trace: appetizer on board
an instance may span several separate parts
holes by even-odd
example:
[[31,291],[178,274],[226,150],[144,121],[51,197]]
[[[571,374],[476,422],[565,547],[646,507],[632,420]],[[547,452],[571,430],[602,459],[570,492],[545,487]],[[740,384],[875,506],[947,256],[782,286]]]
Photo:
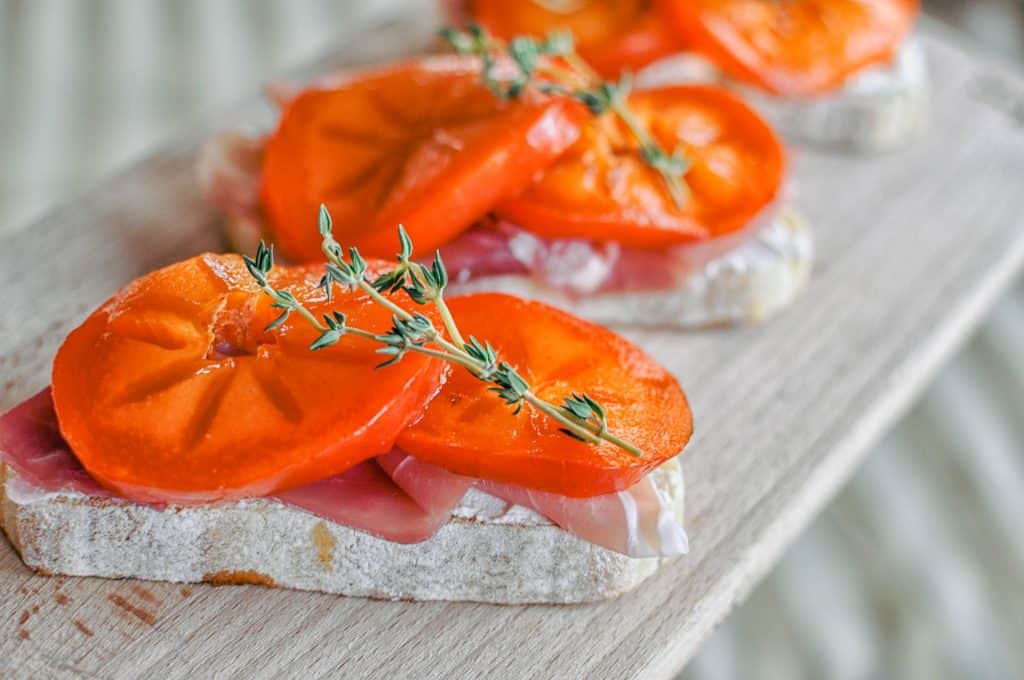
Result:
[[[402,222],[415,238],[443,251],[456,292],[501,291],[549,302],[601,323],[691,326],[760,321],[784,308],[807,282],[812,254],[808,229],[785,199],[786,153],[771,127],[736,95],[714,85],[677,85],[632,92],[628,79],[612,84],[591,70],[564,35],[541,41],[519,37],[512,46],[478,29],[445,33],[459,55],[422,58],[383,69],[338,75],[287,97],[276,129],[263,140],[228,133],[209,142],[200,162],[200,180],[210,199],[226,213],[231,240],[242,250],[266,237],[291,261],[306,262],[319,256],[319,246],[303,228],[323,200],[346,221],[338,240],[378,256],[389,254],[387,223]],[[447,102],[471,99],[479,109]]]
[[907,39],[919,10],[919,0],[655,0],[648,2],[514,0],[443,3],[449,18],[464,25],[474,20],[499,37],[510,38],[517,33],[543,37],[553,31],[572,30],[578,37],[581,53],[598,66],[605,77],[615,78],[623,70],[637,71],[641,87],[691,81],[727,82],[738,89],[790,139],[862,151],[883,150],[903,145],[925,124],[928,113],[927,69],[921,47]]
[[638,79],[651,86],[691,78],[723,80],[738,88],[788,139],[862,152],[890,150],[910,142],[926,124],[928,115],[927,69],[921,47],[909,37],[920,6],[918,0],[798,0],[794,2],[769,2],[765,0],[655,0],[664,19],[687,45],[687,56],[653,65]]
[[401,229],[397,262],[370,259],[338,245],[327,208],[321,208],[320,235],[327,266],[275,266],[272,249],[261,245],[254,257],[204,254],[144,276],[117,293],[68,336],[54,360],[51,387],[0,417],[0,489],[3,527],[29,566],[49,573],[224,583],[244,582],[371,597],[565,603],[609,598],[637,585],[668,558],[688,551],[682,517],[683,487],[678,457],[693,432],[690,410],[678,381],[644,352],[616,334],[550,306],[497,293],[447,297],[448,273],[439,253],[428,266],[412,259],[412,239]]

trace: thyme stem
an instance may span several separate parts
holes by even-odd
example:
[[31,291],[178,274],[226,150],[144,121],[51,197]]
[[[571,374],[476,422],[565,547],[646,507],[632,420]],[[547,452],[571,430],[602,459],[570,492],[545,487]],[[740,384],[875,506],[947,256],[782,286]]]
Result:
[[688,190],[682,175],[689,166],[684,160],[681,172],[666,171],[658,166],[659,159],[663,157],[669,159],[673,158],[664,155],[657,143],[631,110],[621,101],[612,101],[611,108],[626,125],[641,144],[641,152],[652,166],[661,174],[676,206],[681,208],[688,195]]
[[[261,243],[254,258],[245,257],[247,268],[262,290],[283,313],[266,328],[272,329],[284,322],[291,313],[300,314],[320,335],[310,348],[316,350],[335,344],[345,335],[352,335],[380,343],[379,353],[392,356],[380,366],[397,362],[408,352],[417,353],[463,367],[475,377],[492,385],[491,389],[518,413],[524,403],[550,417],[562,426],[561,431],[577,440],[596,445],[606,441],[637,457],[644,455],[640,449],[608,432],[603,407],[584,393],[572,393],[560,407],[540,398],[511,365],[501,361],[489,343],[482,343],[475,338],[465,341],[443,296],[447,275],[440,254],[435,255],[433,268],[411,262],[412,244],[404,229],[398,228],[403,251],[398,257],[398,266],[371,281],[366,278],[367,266],[356,248],[350,248],[348,261],[331,234],[331,219],[325,208],[321,207],[320,230],[323,237],[323,250],[329,261],[322,285],[330,298],[332,286],[338,284],[360,290],[392,314],[394,325],[389,333],[381,334],[348,325],[344,313],[333,311],[319,318],[291,293],[273,288],[268,277],[274,265],[272,249]],[[450,340],[442,335],[429,317],[404,309],[384,293],[403,289],[416,304],[431,304],[437,309]]]
[[451,363],[455,363],[465,368],[479,378],[482,368],[478,362],[467,355],[463,353],[453,353],[445,351],[434,350],[424,347],[418,347],[414,351],[446,361]]
[[[326,331],[327,327],[322,324],[307,308],[300,303],[292,306],[292,309],[308,320],[315,329],[321,332]],[[270,297],[276,300],[278,299],[278,293],[268,286],[264,286],[263,289]]]
[[[389,310],[394,315],[406,321],[412,320],[412,314],[383,295],[369,282],[360,276],[355,282],[356,286],[372,298],[377,303]],[[323,245],[322,249],[329,261],[336,265],[344,265],[340,246],[329,232],[323,236]],[[445,303],[439,297],[437,305],[446,327],[453,340],[460,345],[464,344]],[[458,347],[450,343],[441,335],[435,331],[428,331],[428,339],[435,342],[445,348],[448,352],[456,353],[460,351]],[[400,257],[399,269],[407,271],[409,266],[407,257]],[[321,212],[325,211],[325,207],[321,206]]]
[[[421,346],[414,346],[409,348],[412,351],[453,363],[457,363],[478,376],[486,371],[486,366],[461,351],[444,349],[436,350]],[[322,333],[331,330],[328,326],[324,325],[308,308],[296,299],[294,302],[288,302],[289,308],[307,320],[314,329]],[[345,333],[382,343],[387,343],[385,336],[357,327],[345,325]],[[282,300],[279,292],[268,285],[260,285],[264,293],[277,302]],[[399,307],[407,318],[412,318],[407,311]],[[373,291],[374,300],[380,295]]]
[[595,432],[588,423],[583,423],[580,419],[570,415],[565,415],[562,411],[536,396],[531,391],[523,396],[531,405],[545,413],[567,427],[574,427],[582,424],[592,434],[592,439],[586,439],[591,443],[598,443],[602,440],[608,441],[625,450],[635,457],[643,457],[643,452],[628,442],[611,434],[604,429]]
[[446,329],[454,342],[461,346],[465,346],[465,342],[446,303],[442,297],[438,297],[434,302],[439,312]]
[[580,89],[585,89],[592,86],[593,81],[582,75],[569,69],[562,68],[548,61],[539,64],[536,68],[537,72],[546,74],[560,81],[563,86],[571,90]]
[[[678,147],[671,154],[660,145],[629,105],[627,100],[632,84],[627,74],[617,84],[604,80],[575,50],[570,33],[556,33],[541,41],[526,37],[517,37],[508,42],[493,37],[481,26],[471,23],[464,32],[448,27],[442,30],[441,35],[459,54],[473,55],[481,59],[483,83],[496,95],[505,99],[517,99],[530,86],[551,95],[571,97],[585,104],[595,116],[610,112],[621,120],[640,145],[640,152],[645,162],[659,173],[675,206],[681,209],[689,195],[684,178],[691,164]],[[512,77],[494,76],[500,58],[516,66],[517,74]]]
[[583,74],[584,78],[592,83],[598,83],[602,81],[601,77],[575,50],[562,55],[569,65],[578,72]]

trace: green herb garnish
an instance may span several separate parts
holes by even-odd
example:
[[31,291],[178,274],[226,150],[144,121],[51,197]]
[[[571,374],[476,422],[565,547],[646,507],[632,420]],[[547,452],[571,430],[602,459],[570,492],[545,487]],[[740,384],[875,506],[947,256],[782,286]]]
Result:
[[[671,153],[664,150],[630,108],[627,100],[632,87],[632,75],[625,73],[617,84],[604,80],[576,52],[571,32],[552,32],[545,41],[527,37],[516,37],[507,43],[492,36],[480,25],[471,22],[464,32],[448,26],[441,30],[441,35],[459,54],[477,56],[482,62],[482,82],[500,99],[517,99],[530,85],[547,94],[567,96],[582,102],[596,116],[612,112],[623,122],[640,144],[640,152],[646,163],[660,174],[676,206],[681,208],[688,194],[684,177],[692,164],[678,147]],[[515,69],[514,75],[499,74],[499,68],[510,63]]]
[[[448,276],[441,255],[437,251],[430,266],[412,260],[413,244],[403,227],[398,228],[401,251],[397,256],[397,266],[370,280],[367,276],[367,264],[355,247],[344,250],[333,238],[331,218],[325,205],[320,208],[319,225],[323,252],[327,260],[326,271],[320,283],[330,301],[334,285],[364,292],[375,302],[391,312],[393,325],[388,333],[380,334],[348,325],[344,313],[333,311],[318,318],[290,292],[273,288],[267,280],[274,264],[273,248],[261,242],[254,257],[244,257],[248,271],[281,314],[267,326],[267,331],[277,328],[294,312],[306,319],[321,335],[309,347],[315,351],[335,344],[347,334],[372,340],[382,345],[377,352],[388,357],[378,368],[397,363],[409,352],[426,355],[460,366],[485,383],[518,414],[526,403],[557,421],[566,435],[590,444],[610,442],[636,457],[643,456],[642,451],[608,432],[604,408],[587,394],[574,392],[557,406],[535,395],[527,381],[509,364],[501,360],[491,345],[474,337],[464,339],[444,299]],[[405,310],[386,295],[403,289],[416,305],[434,305],[445,328],[443,334],[425,314]]]

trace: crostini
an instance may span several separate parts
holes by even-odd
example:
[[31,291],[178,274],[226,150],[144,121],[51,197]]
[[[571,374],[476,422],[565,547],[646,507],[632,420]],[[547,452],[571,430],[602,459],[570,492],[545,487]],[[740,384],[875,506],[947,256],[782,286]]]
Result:
[[303,228],[323,200],[348,224],[338,240],[374,255],[388,255],[388,225],[401,222],[417,241],[440,248],[450,266],[454,291],[503,291],[548,302],[600,323],[686,327],[761,321],[785,308],[807,283],[813,252],[808,228],[786,199],[786,150],[770,126],[735,94],[714,85],[679,85],[633,92],[628,81],[606,82],[577,57],[572,44],[520,39],[514,48],[478,30],[446,34],[460,55],[426,57],[383,68],[340,74],[285,96],[276,129],[260,139],[226,133],[209,142],[200,161],[200,184],[225,214],[231,241],[244,250],[263,237],[275,242],[284,258],[300,263],[319,256],[319,245]]
[[684,56],[651,65],[638,79],[651,86],[693,77],[727,82],[736,88],[791,140],[859,152],[885,151],[907,145],[928,125],[929,101],[927,66],[921,46],[909,36],[920,8],[918,0],[800,0],[796,2],[767,2],[760,0],[656,0],[663,17],[688,48]]
[[275,266],[272,249],[261,246],[254,257],[204,254],[141,277],[120,291],[71,332],[54,359],[51,387],[0,417],[0,516],[4,529],[28,566],[46,573],[193,582],[250,583],[381,598],[567,603],[609,598],[635,587],[664,561],[689,549],[683,522],[683,480],[678,458],[693,432],[690,410],[677,380],[645,353],[614,333],[549,306],[498,293],[447,297],[447,270],[439,254],[429,266],[413,261],[411,237],[402,230],[397,263],[365,258],[338,245],[325,207],[320,230],[327,266]]
[[510,38],[518,33],[542,37],[553,31],[571,31],[580,37],[580,50],[607,77],[616,79],[624,69],[636,73],[639,87],[692,82],[720,82],[736,88],[791,141],[864,152],[894,149],[914,139],[927,122],[929,108],[927,67],[921,46],[909,36],[919,9],[919,0],[655,0],[651,2],[507,0],[462,0],[441,3],[449,20],[465,25],[475,21],[499,37]]

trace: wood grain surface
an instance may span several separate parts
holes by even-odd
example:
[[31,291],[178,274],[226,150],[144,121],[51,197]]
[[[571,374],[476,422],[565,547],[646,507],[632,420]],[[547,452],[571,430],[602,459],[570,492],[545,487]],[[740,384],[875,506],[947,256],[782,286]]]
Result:
[[[681,335],[664,332],[629,333],[681,377],[695,408],[697,434],[685,457],[693,553],[668,567],[637,591],[611,603],[567,608],[378,602],[250,587],[213,587],[37,576],[26,570],[9,545],[0,540],[0,676],[7,677],[511,677],[668,677],[680,669],[715,624],[744,596],[851,472],[869,446],[903,410],[1002,290],[1024,260],[1024,81],[1008,70],[968,55],[934,24],[923,29],[935,82],[933,126],[925,139],[908,151],[869,160],[800,152],[795,160],[799,203],[816,226],[819,260],[810,289],[788,313],[764,327]],[[265,116],[261,102],[232,111],[0,244],[0,283],[6,302],[0,322],[0,408],[8,407],[45,384],[53,352],[67,330],[119,286],[145,270],[219,245],[212,213],[197,196],[192,167],[196,144],[212,131]],[[296,76],[303,79],[333,66],[398,56],[429,46],[433,27],[428,18],[414,14],[397,23],[366,30],[335,55]]]

